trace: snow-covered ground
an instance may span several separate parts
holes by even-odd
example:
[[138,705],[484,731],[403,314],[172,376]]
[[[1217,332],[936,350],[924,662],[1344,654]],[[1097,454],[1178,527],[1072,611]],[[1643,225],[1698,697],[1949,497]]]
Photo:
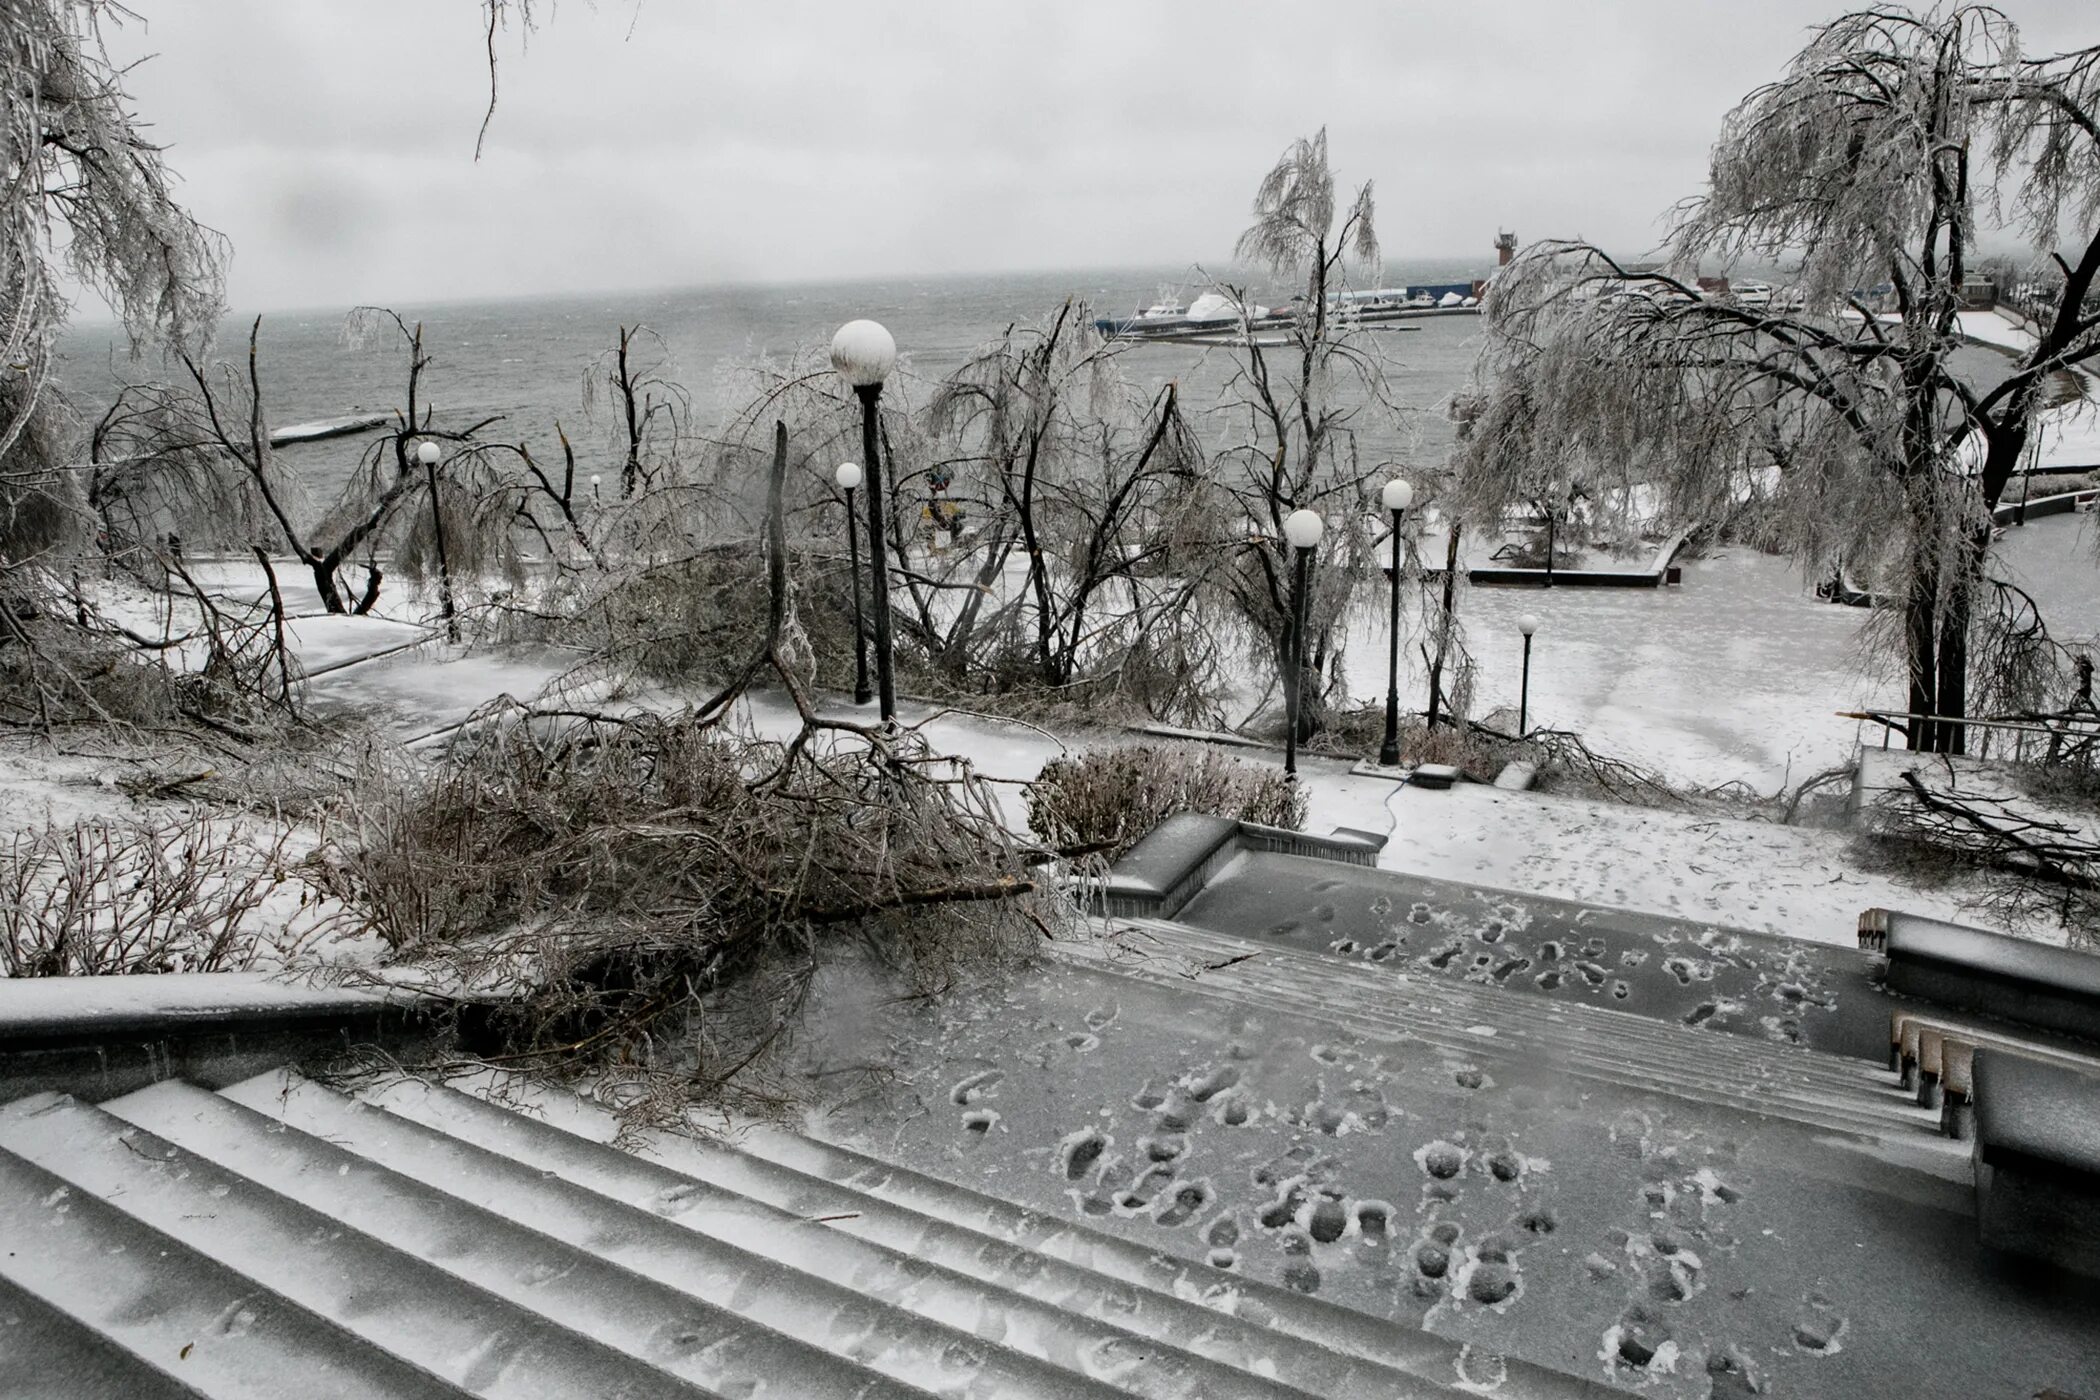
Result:
[[[1304,759],[1300,767],[1311,797],[1308,830],[1397,830],[1381,862],[1393,869],[1464,884],[1504,888],[1835,943],[1850,943],[1859,909],[1882,903],[1947,918],[1964,917],[1953,894],[1907,888],[1854,868],[1843,833],[1468,786],[1441,792],[1399,787],[1388,778],[1352,774],[1338,760]],[[344,669],[315,683],[322,705],[401,706],[422,726],[456,722],[503,690],[524,701],[561,673],[554,658],[493,660],[437,648]],[[1813,719],[1815,672],[1781,671],[1778,641],[1717,637],[1708,669],[1679,676],[1665,651],[1636,646],[1629,655],[1650,671],[1614,678],[1605,675],[1625,633],[1606,628],[1576,644],[1590,671],[1583,684],[1636,698],[1644,685],[1662,691],[1664,708],[1644,727],[1637,707],[1621,711],[1632,739],[1652,726],[1692,744],[1701,677],[1733,665],[1747,681],[1759,664],[1798,679],[1798,701],[1763,696],[1773,718]],[[1085,748],[1139,739],[1125,730],[1055,735],[1030,724],[907,703],[899,709],[905,723],[919,723],[934,750],[966,758],[979,774],[997,781],[1007,818],[1018,829],[1026,825],[1020,787],[1052,759]],[[798,725],[793,710],[780,696],[761,693],[745,699],[737,722],[756,734],[785,737]],[[1849,756],[1852,724],[1840,721],[1809,763],[1796,756],[1795,779]],[[1803,602],[1809,619],[1829,618],[1833,637],[1858,625],[1859,611]],[[1533,698],[1585,694],[1577,687],[1544,689],[1535,665]],[[833,701],[825,712],[869,721],[873,713]],[[1252,761],[1275,763],[1278,755],[1254,749],[1235,751]],[[1601,599],[1568,591],[1550,596],[1582,603]],[[1656,601],[1661,596],[1644,592],[1612,598]],[[1711,734],[1729,734],[1717,715]],[[1738,656],[1733,642],[1756,648]]]
[[1858,912],[1876,905],[1988,927],[1961,905],[1958,889],[1922,889],[1859,868],[1851,856],[1849,832],[1720,818],[1689,812],[1461,785],[1444,792],[1405,787],[1393,798],[1394,831],[1379,859],[1383,868],[1439,879],[1695,920],[1843,946],[1854,945]]
[[[1864,656],[1860,637],[1868,612],[1818,601],[1796,565],[1749,549],[1732,548],[1685,562],[1682,586],[1651,589],[1480,587],[1468,589],[1459,608],[1476,668],[1474,714],[1518,705],[1523,654],[1517,619],[1528,612],[1541,620],[1531,651],[1529,725],[1574,729],[1596,750],[1653,769],[1677,784],[1712,785],[1741,780],[1764,792],[1845,761],[1859,737],[1857,725],[1834,712],[1899,701],[1900,693]],[[1366,698],[1384,696],[1388,633],[1383,608],[1367,610],[1351,631],[1347,679],[1352,694]],[[1427,672],[1417,648],[1423,633],[1417,613],[1402,615],[1402,705],[1419,709],[1427,694]]]
[[[2100,399],[2100,380],[2089,367],[2076,370],[2085,388],[2085,400],[2050,409],[2042,413],[2034,465],[2045,468],[2067,466],[2100,467],[2100,408],[2094,400]],[[2035,345],[2037,337],[2025,324],[2016,323],[1997,310],[1975,310],[1958,313],[1962,333],[1972,339],[2011,351],[2023,352]]]

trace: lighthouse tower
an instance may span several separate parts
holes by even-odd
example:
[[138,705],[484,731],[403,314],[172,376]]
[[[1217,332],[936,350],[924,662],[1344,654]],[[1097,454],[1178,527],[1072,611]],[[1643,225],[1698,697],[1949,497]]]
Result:
[[1498,231],[1494,243],[1498,256],[1498,266],[1507,266],[1512,260],[1517,244],[1517,235],[1513,232]]

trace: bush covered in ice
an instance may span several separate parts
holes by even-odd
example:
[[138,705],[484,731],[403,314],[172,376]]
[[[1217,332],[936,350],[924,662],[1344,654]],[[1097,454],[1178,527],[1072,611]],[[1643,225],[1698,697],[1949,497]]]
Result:
[[1307,803],[1305,790],[1278,769],[1245,761],[1194,743],[1101,747],[1048,763],[1029,790],[1029,823],[1040,840],[1064,852],[1102,852],[1112,861],[1170,814],[1188,811],[1295,829],[1304,823]]

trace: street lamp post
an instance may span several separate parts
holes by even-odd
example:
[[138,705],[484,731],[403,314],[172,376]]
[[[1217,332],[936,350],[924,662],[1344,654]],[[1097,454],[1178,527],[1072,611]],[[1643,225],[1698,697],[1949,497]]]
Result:
[[854,516],[855,492],[863,480],[863,471],[857,463],[845,462],[838,466],[835,473],[835,482],[844,491],[852,586],[856,665],[855,704],[866,705],[872,697],[868,675],[866,633],[863,617],[861,573],[858,544],[858,532]]
[[445,621],[448,641],[455,643],[460,640],[450,582],[443,519],[440,507],[436,470],[442,452],[436,442],[425,438],[416,448],[416,459],[425,468],[434,534],[434,545],[438,569],[441,615]]
[[894,719],[895,703],[881,467],[877,436],[877,411],[883,383],[896,361],[896,345],[890,333],[875,321],[862,319],[847,323],[835,333],[831,346],[832,367],[851,385],[861,404],[872,602],[876,651],[876,675],[881,720],[886,724]]
[[1523,638],[1523,656],[1520,686],[1520,700],[1518,738],[1525,737],[1528,727],[1528,688],[1533,636],[1539,625],[1537,616],[1526,613],[1519,618],[1518,626]]
[[594,472],[589,478],[594,507],[598,504],[600,499],[601,475]]
[[1297,749],[1300,740],[1301,682],[1308,596],[1312,556],[1324,530],[1321,516],[1309,509],[1301,509],[1286,517],[1283,526],[1284,534],[1294,556],[1294,581],[1285,662],[1287,738],[1285,767],[1287,775],[1295,777]]
[[1392,767],[1399,763],[1398,729],[1399,715],[1398,690],[1400,655],[1399,629],[1401,594],[1401,574],[1404,561],[1402,530],[1405,513],[1412,501],[1413,489],[1406,479],[1394,478],[1381,489],[1381,500],[1392,517],[1392,556],[1389,622],[1389,681],[1386,705],[1385,731],[1378,761],[1381,766]]

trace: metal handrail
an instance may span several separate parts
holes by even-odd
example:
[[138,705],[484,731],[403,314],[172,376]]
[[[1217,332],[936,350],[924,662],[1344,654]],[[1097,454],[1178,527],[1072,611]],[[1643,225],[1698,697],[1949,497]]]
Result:
[[2036,735],[2051,741],[2050,761],[2058,757],[2054,746],[2068,740],[2077,745],[2100,739],[2100,714],[2078,714],[2017,720],[1968,717],[1868,709],[1870,710],[1834,712],[1838,717],[1873,722],[1882,725],[1882,749],[1890,748],[1890,735],[1904,730],[1908,721],[1918,720],[1960,726],[1965,730],[1983,730],[1983,743],[1978,757],[1989,758],[1989,739],[1995,732],[2012,735],[2013,759],[2024,759],[2026,748],[2024,735]]

